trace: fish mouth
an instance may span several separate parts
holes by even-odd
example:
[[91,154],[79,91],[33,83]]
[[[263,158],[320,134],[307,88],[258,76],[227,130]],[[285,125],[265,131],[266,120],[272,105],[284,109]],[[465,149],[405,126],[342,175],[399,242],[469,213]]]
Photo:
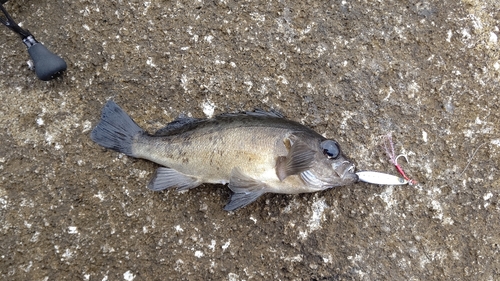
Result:
[[346,163],[349,163],[348,167],[344,171],[341,177],[343,178],[346,177],[346,174],[355,174],[355,165],[349,162]]
[[352,177],[354,174],[356,177],[355,170],[355,165],[349,161],[345,160],[340,163],[332,165],[334,170],[338,176],[339,177],[342,179],[346,178],[347,177]]
[[317,177],[314,173],[309,170],[304,171],[300,175],[303,180],[310,185],[318,187],[320,189],[330,188],[347,184],[357,182],[359,178],[355,172],[355,165],[347,160],[332,166],[335,173],[332,174],[333,177],[321,178]]
[[355,165],[349,161],[346,160],[333,166],[333,169],[342,180],[347,180],[352,179],[353,181],[357,181],[358,179],[358,175],[354,172],[356,169],[356,165]]

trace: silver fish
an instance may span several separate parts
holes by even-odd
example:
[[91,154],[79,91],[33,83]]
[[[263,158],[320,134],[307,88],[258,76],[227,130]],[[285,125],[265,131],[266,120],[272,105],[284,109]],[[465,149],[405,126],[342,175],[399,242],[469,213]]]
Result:
[[148,185],[150,189],[156,191],[174,187],[180,190],[191,189],[204,183],[221,184],[228,184],[233,193],[228,204],[223,209],[230,211],[246,206],[265,193],[279,193],[292,194],[314,192],[338,186],[347,185],[358,181],[358,177],[354,172],[354,164],[341,152],[339,144],[298,123],[286,119],[276,112],[259,111],[229,114],[223,114],[210,119],[178,118],[154,134],[149,134],[142,129],[113,101],[108,101],[103,109],[101,120],[91,133],[91,139],[102,146],[125,154],[132,157],[146,159],[161,165]]

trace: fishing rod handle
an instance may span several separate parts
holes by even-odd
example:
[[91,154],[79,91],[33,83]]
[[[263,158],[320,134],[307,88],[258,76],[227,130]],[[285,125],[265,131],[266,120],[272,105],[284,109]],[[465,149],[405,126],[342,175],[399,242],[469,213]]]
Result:
[[37,41],[33,39],[29,43],[23,40],[28,48],[28,52],[34,64],[36,74],[39,79],[44,81],[48,81],[61,72],[67,69],[67,64],[62,58],[55,54],[51,52],[42,44]]

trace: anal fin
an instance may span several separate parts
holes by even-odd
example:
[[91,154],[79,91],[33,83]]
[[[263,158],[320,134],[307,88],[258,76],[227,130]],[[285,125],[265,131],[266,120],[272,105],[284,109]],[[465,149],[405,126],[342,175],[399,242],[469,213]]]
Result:
[[242,173],[237,167],[232,170],[231,178],[229,183],[229,187],[233,192],[229,201],[224,208],[224,210],[229,211],[235,210],[239,208],[243,207],[255,201],[259,197],[266,192],[268,186],[264,183],[247,176]]
[[233,193],[231,197],[229,202],[225,205],[224,210],[228,211],[232,211],[245,206],[253,202],[265,192],[248,192],[246,193]]
[[189,189],[194,188],[200,185],[201,183],[198,179],[185,175],[173,169],[165,167],[159,167],[156,171],[148,185],[148,188],[154,191],[158,191],[170,188],[176,188],[179,190],[185,190]]

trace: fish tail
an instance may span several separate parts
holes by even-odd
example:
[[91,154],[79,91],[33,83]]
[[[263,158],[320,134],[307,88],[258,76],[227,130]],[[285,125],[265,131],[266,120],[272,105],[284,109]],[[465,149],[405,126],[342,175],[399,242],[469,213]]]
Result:
[[107,102],[102,111],[101,119],[98,125],[93,130],[91,133],[91,139],[98,144],[102,146],[125,154],[130,156],[134,156],[132,150],[132,144],[136,135],[144,133],[144,130],[139,127],[126,112],[121,109],[116,103],[111,100]]

